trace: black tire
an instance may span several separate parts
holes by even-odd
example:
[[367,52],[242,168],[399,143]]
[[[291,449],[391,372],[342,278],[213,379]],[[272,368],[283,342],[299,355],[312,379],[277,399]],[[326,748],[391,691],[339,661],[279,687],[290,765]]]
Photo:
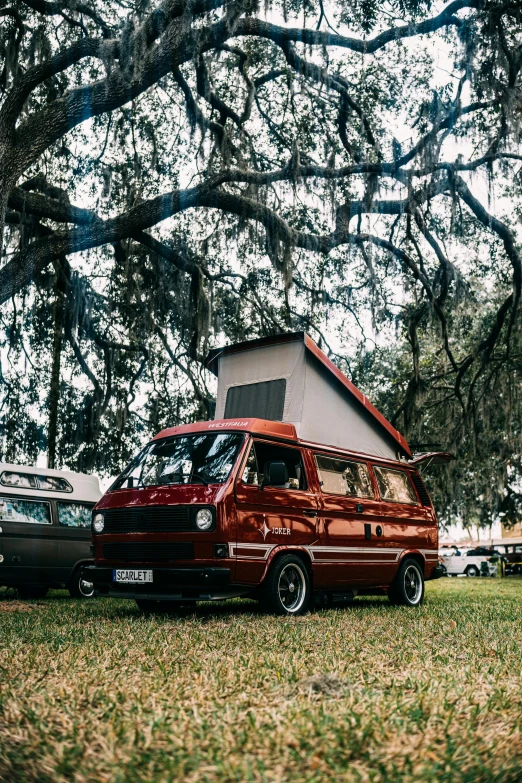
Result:
[[82,578],[81,569],[77,569],[74,573],[71,579],[67,585],[68,590],[71,597],[80,599],[93,597],[94,591],[94,584]]
[[397,574],[393,582],[388,591],[388,597],[391,603],[395,605],[402,605],[412,607],[420,606],[424,598],[424,578],[421,567],[417,561],[408,557],[400,566]]
[[262,585],[261,604],[264,610],[277,615],[290,616],[296,616],[304,614],[307,610],[310,602],[310,579],[307,567],[298,555],[286,554],[276,559],[272,565]]
[[480,572],[478,568],[474,565],[469,565],[465,570],[465,572],[466,576],[471,577],[478,577],[480,576]]
[[20,585],[16,588],[21,599],[41,599],[45,598],[49,590],[49,587],[45,585]]

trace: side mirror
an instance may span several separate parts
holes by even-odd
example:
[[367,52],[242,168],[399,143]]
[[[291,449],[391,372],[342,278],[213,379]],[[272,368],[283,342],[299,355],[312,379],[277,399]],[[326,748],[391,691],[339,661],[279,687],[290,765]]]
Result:
[[280,461],[276,462],[265,462],[264,471],[264,479],[263,486],[284,486],[288,481],[288,470],[285,462]]

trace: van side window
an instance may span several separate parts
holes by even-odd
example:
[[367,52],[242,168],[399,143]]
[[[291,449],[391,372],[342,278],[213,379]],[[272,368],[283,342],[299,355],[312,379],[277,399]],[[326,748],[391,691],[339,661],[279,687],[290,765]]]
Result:
[[73,490],[71,485],[66,479],[58,477],[36,475],[39,489],[60,492],[72,492]]
[[42,524],[52,524],[50,509],[50,504],[46,502],[39,502],[37,501],[5,498],[0,498],[0,520],[19,523]]
[[61,526],[80,528],[89,528],[91,524],[92,507],[86,505],[77,503],[69,503],[57,502],[58,521]]
[[3,471],[0,477],[0,483],[5,486],[11,487],[37,489],[60,492],[72,492],[73,489],[70,483],[64,478],[52,476],[47,476],[9,471]]
[[[259,486],[268,485],[270,467],[271,463],[284,463],[284,475],[281,479],[281,483],[274,484],[277,488],[286,489],[297,489],[304,490],[308,488],[300,450],[279,446],[254,440],[242,476],[243,483]],[[286,479],[283,483],[282,478]]]
[[323,492],[328,494],[345,495],[362,498],[373,498],[374,494],[368,469],[364,463],[343,460],[319,455],[315,455],[316,462],[319,478]]
[[252,443],[249,453],[243,472],[241,480],[244,484],[259,486],[260,482],[255,449]]
[[381,497],[382,500],[393,502],[402,503],[413,504],[417,505],[418,502],[408,476],[405,472],[391,469],[374,466],[374,468]]

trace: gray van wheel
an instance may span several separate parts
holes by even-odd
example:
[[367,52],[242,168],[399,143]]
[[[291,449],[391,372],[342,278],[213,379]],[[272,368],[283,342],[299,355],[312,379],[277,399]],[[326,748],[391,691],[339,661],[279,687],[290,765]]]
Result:
[[45,598],[49,590],[49,587],[45,585],[18,585],[17,590],[20,598],[25,599],[36,599]]
[[67,585],[70,596],[74,598],[91,598],[94,593],[94,587],[93,583],[86,580],[82,577],[81,569],[78,569],[73,575],[68,585]]
[[261,604],[266,611],[279,615],[294,616],[301,615],[307,611],[310,599],[310,580],[307,568],[301,558],[290,553],[277,559],[272,565],[262,585]]
[[410,559],[406,559],[401,565],[395,579],[390,587],[388,591],[388,597],[391,603],[398,605],[403,605],[413,607],[418,606],[423,602],[424,596],[424,578],[421,568],[416,560]]

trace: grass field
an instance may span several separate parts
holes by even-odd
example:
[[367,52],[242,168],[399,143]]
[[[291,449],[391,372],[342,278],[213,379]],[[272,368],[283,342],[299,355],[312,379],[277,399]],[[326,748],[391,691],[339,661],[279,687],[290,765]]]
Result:
[[425,605],[418,610],[393,607],[384,599],[359,599],[350,607],[285,620],[262,615],[251,601],[204,605],[185,617],[141,617],[132,602],[107,600],[74,601],[57,591],[44,601],[26,602],[0,597],[0,780],[10,781],[126,781],[376,781],[520,781],[522,777],[522,578],[502,580],[445,579],[428,585]]

